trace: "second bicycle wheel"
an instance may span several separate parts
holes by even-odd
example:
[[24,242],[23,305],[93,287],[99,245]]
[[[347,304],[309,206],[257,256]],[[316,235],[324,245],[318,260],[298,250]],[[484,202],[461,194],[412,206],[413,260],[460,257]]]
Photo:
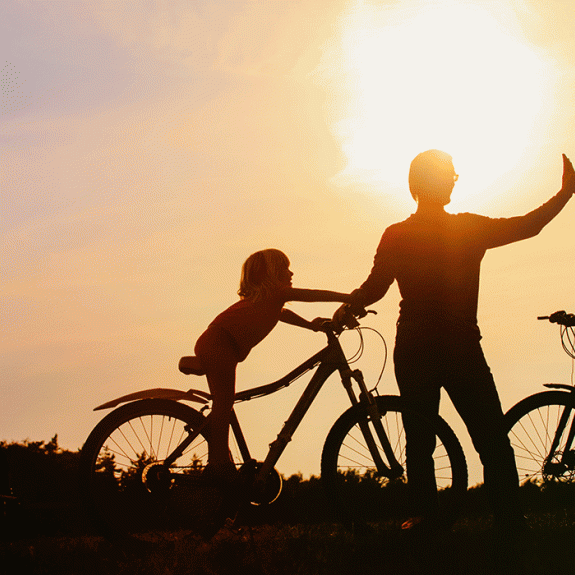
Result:
[[[511,408],[505,415],[510,441],[515,453],[515,459],[520,483],[532,482],[539,485],[551,482],[562,482],[569,483],[575,481],[575,446],[571,444],[567,445],[569,432],[574,424],[575,408],[575,397],[569,393],[558,391],[548,391],[535,394],[524,399]],[[562,430],[557,432],[564,412],[567,416]],[[551,453],[551,448],[558,433],[556,445]]]
[[[331,429],[324,446],[322,456],[321,476],[329,498],[342,521],[347,524],[382,521],[395,521],[400,523],[410,516],[410,508],[406,474],[394,480],[379,476],[371,454],[358,423],[367,416],[361,406],[355,406],[343,413]],[[445,421],[439,418],[435,427],[436,445],[434,455],[436,478],[442,524],[451,524],[455,520],[458,506],[467,489],[467,465],[463,451],[457,438]],[[379,396],[377,401],[382,423],[397,460],[405,470],[405,435],[402,419],[404,408],[401,398],[397,396]],[[375,432],[372,428],[382,459],[386,459]]]
[[124,405],[109,413],[92,431],[81,451],[80,472],[80,487],[89,510],[107,535],[116,538],[134,538],[155,543],[161,537],[172,537],[175,532],[193,532],[199,524],[209,521],[214,508],[220,503],[213,498],[221,498],[221,494],[209,492],[209,488],[199,478],[207,462],[208,450],[207,432],[203,430],[168,467],[163,462],[185,439],[205,422],[205,418],[196,410],[174,401],[158,399],[147,399]]

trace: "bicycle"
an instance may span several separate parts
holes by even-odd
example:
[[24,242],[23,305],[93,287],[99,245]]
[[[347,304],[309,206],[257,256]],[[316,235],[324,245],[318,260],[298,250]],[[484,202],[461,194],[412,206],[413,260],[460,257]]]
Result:
[[[202,478],[209,450],[210,394],[198,389],[184,391],[160,388],[133,393],[98,406],[95,410],[117,408],[98,422],[81,450],[80,477],[84,497],[107,535],[153,540],[163,533],[168,537],[171,532],[214,534],[225,519],[225,515],[215,517],[214,506],[205,504],[217,496],[215,487]],[[368,389],[360,370],[352,370],[338,338],[345,329],[356,329],[363,347],[362,329],[356,317],[348,311],[339,318],[325,323],[326,346],[276,382],[237,392],[235,403],[252,400],[274,393],[290,385],[304,374],[315,368],[314,373],[263,461],[257,461],[252,457],[236,414],[232,412],[230,436],[234,438],[239,453],[234,457],[245,487],[242,498],[249,508],[274,502],[281,492],[282,479],[275,466],[298,426],[329,377],[337,370],[352,405],[337,419],[326,438],[321,458],[321,479],[339,520],[351,527],[370,520],[370,510],[395,503],[402,513],[408,514],[407,503],[399,497],[405,490],[405,441],[401,415],[406,411],[400,396],[378,395],[377,388]],[[454,522],[458,501],[467,490],[467,463],[458,439],[445,421],[439,417],[433,426],[437,438],[435,452],[437,484],[445,523]],[[198,410],[183,401],[201,404]],[[422,425],[433,425],[421,417]],[[201,376],[202,370],[188,371]]]
[[[522,400],[512,407],[505,415],[509,435],[515,454],[516,463],[521,483],[533,483],[540,485],[556,482],[569,483],[575,481],[575,386],[559,383],[547,383],[543,385],[550,390],[537,393]],[[570,357],[575,359],[575,315],[559,311],[547,316],[539,316],[538,320],[548,320],[561,326],[560,331],[563,348]]]

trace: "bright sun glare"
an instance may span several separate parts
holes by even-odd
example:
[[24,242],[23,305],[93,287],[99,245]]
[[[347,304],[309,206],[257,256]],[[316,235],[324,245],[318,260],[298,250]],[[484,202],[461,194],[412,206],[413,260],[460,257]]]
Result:
[[441,148],[453,155],[456,169],[461,175],[457,192],[470,196],[486,188],[516,164],[529,146],[538,121],[543,113],[544,70],[542,62],[509,28],[513,23],[508,19],[505,27],[487,11],[466,2],[422,2],[419,9],[380,8],[359,1],[343,22],[343,66],[353,90],[348,96],[346,117],[334,126],[348,160],[348,167],[337,177],[342,181],[359,181],[384,182],[405,187],[409,162],[417,153],[430,148]]

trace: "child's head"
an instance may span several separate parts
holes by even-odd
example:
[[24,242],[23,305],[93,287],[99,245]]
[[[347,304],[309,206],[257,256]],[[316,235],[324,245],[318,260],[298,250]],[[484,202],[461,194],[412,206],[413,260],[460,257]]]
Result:
[[268,249],[256,252],[248,257],[242,267],[240,286],[238,293],[242,299],[249,299],[256,301],[267,298],[283,284],[281,280],[290,265],[289,260],[285,254],[279,250],[275,249]]

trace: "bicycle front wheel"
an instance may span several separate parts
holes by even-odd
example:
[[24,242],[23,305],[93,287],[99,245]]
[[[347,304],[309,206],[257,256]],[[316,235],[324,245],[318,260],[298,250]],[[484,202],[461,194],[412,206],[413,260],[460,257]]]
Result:
[[[519,477],[521,483],[531,482],[539,485],[550,482],[564,482],[569,483],[575,481],[575,449],[568,437],[569,432],[574,424],[575,398],[574,394],[558,391],[548,391],[532,395],[524,399],[511,408],[505,415],[509,438],[515,454],[515,459]],[[565,424],[559,429],[563,413],[567,416]],[[552,451],[552,446],[556,439],[555,447]]]
[[[364,409],[361,405],[350,408],[340,416],[328,434],[322,453],[321,476],[328,496],[340,519],[348,525],[373,521],[391,521],[401,523],[411,515],[406,473],[406,446],[402,415],[407,412],[400,396],[379,396],[377,402],[381,422],[393,449],[396,460],[405,470],[401,477],[391,480],[378,474],[372,454],[365,441],[360,425],[367,417]],[[421,424],[431,426],[436,438],[434,456],[441,520],[444,525],[451,525],[455,520],[458,507],[467,489],[467,465],[463,451],[455,434],[443,419],[439,417],[435,426],[420,417]],[[385,462],[386,458],[375,431],[370,424],[379,452]]]
[[198,521],[204,520],[209,512],[210,495],[197,491],[205,488],[199,479],[208,457],[208,435],[205,425],[201,432],[169,466],[163,462],[191,434],[205,423],[205,418],[196,410],[174,401],[158,399],[147,399],[121,406],[106,416],[93,430],[82,449],[80,465],[80,487],[90,511],[105,534],[114,538],[135,538],[153,543],[161,536],[169,537],[181,530],[193,530]]

